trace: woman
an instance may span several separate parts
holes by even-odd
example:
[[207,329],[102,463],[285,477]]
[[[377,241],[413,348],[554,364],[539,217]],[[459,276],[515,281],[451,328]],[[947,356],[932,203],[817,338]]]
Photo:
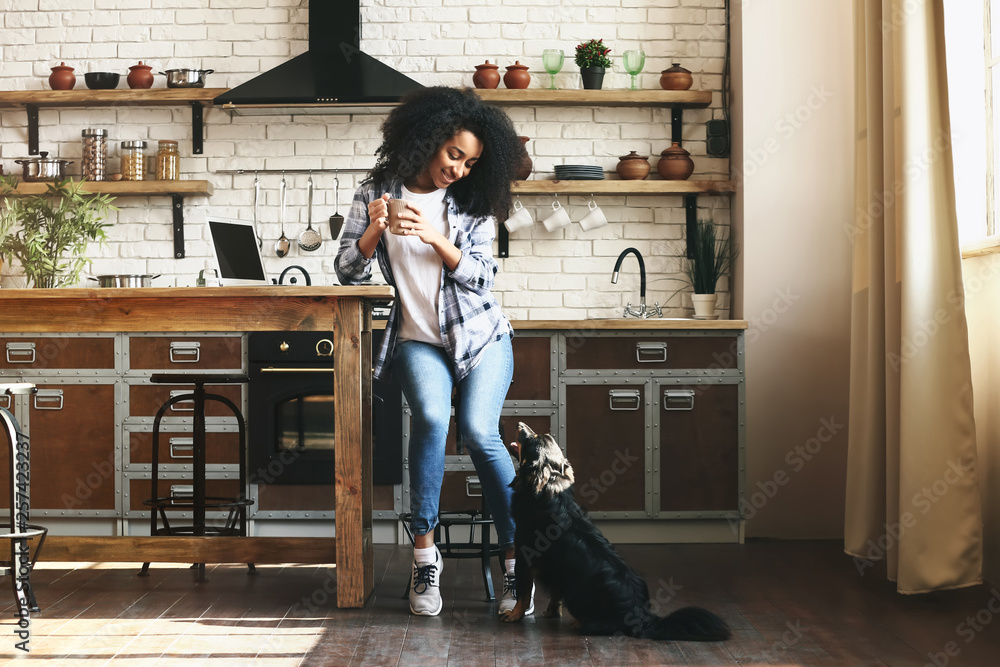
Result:
[[[512,376],[511,326],[490,291],[497,268],[492,252],[496,220],[505,216],[510,203],[510,184],[520,160],[520,145],[511,121],[501,110],[482,103],[473,92],[437,87],[423,89],[409,96],[387,116],[375,166],[354,196],[335,264],[341,284],[356,284],[370,277],[372,263],[376,258],[384,278],[397,289],[376,363],[375,376],[386,379],[390,372],[398,379],[412,411],[409,451],[410,490],[414,555],[410,595],[410,610],[417,615],[437,615],[443,606],[438,582],[443,563],[433,539],[444,472],[446,438],[449,425],[453,389],[458,389],[458,430],[478,472],[502,547],[506,549],[506,572],[500,612],[513,608],[516,599],[510,494],[515,470],[498,433],[499,415]],[[390,198],[406,201],[399,234],[387,232],[387,203]]]

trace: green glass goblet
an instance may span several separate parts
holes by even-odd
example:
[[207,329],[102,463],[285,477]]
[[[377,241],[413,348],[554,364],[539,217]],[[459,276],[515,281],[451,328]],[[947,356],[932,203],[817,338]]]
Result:
[[623,54],[623,64],[625,71],[631,75],[631,90],[638,90],[637,81],[637,75],[642,71],[645,60],[645,55],[643,51],[639,50],[626,50]]
[[561,69],[564,63],[564,52],[560,49],[547,49],[543,51],[543,65],[547,73],[550,73],[550,84],[549,89],[556,89],[555,82],[555,76]]

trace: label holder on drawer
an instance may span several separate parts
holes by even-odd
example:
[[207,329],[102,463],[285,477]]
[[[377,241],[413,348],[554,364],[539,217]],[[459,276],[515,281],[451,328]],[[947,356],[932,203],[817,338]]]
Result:
[[64,393],[62,389],[38,389],[34,396],[34,408],[38,410],[61,410],[64,406]]
[[[170,399],[183,395],[190,395],[191,398],[181,401],[176,402],[170,406],[170,410],[176,412],[190,412],[194,411],[194,401],[193,392],[189,389],[183,389],[181,390],[171,390],[169,394]],[[180,407],[182,406],[191,406],[189,407]]]
[[624,390],[609,390],[609,408],[613,411],[634,411],[639,409],[641,405],[641,391],[637,389],[626,389]]
[[20,363],[25,364],[34,363],[36,359],[35,342],[6,342],[6,359],[8,363]]
[[169,357],[171,363],[196,363],[200,361],[200,347],[201,343],[197,341],[171,341],[169,345]]
[[636,343],[636,360],[640,363],[662,363],[667,361],[667,343],[664,341],[641,341]]
[[693,410],[695,401],[695,390],[691,389],[665,389],[663,395],[663,409],[669,411],[678,411]]
[[[170,457],[176,459],[193,459],[193,454],[194,442],[192,437],[175,437],[169,439],[169,447]],[[186,453],[179,453],[181,452],[188,452]]]
[[170,485],[170,497],[173,499],[182,499],[189,500],[194,497],[194,489],[193,485]]

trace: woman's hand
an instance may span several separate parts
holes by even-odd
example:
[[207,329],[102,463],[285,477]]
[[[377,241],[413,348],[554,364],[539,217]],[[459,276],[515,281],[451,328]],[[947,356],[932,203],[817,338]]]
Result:
[[379,233],[384,232],[388,226],[388,212],[387,203],[390,198],[390,194],[386,193],[382,197],[371,201],[368,205],[368,212],[372,225],[376,228]]
[[427,221],[419,207],[410,202],[406,202],[406,208],[399,215],[401,235],[406,236],[415,236],[426,244],[435,245],[447,240],[434,226]]

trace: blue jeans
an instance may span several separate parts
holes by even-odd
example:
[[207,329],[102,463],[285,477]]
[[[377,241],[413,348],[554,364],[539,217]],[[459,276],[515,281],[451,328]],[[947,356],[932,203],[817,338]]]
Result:
[[[454,382],[452,364],[444,348],[417,341],[408,340],[398,343],[392,365],[393,375],[398,378],[412,412],[409,449],[411,531],[416,535],[428,534],[437,526],[440,496],[444,473],[446,442],[451,413],[451,399]],[[515,475],[513,464],[498,431],[500,412],[512,378],[513,358],[510,336],[504,336],[487,347],[480,361],[459,384],[458,430],[478,473],[502,548],[512,548],[514,527],[510,509],[512,491],[509,486]]]

